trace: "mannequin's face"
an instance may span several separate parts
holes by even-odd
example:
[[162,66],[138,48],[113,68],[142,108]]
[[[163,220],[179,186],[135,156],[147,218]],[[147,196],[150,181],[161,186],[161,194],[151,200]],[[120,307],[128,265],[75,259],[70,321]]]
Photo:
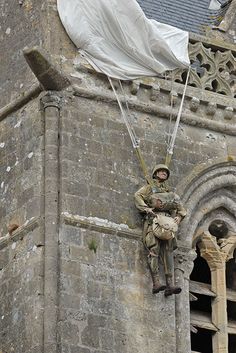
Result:
[[163,181],[167,180],[168,176],[168,174],[166,170],[165,169],[161,169],[156,172],[156,177],[159,181]]

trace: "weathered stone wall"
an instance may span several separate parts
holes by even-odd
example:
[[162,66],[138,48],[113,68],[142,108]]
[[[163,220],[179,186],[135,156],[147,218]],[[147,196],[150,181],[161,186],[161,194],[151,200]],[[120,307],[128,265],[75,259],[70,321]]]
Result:
[[[0,217],[1,221],[0,258],[0,349],[3,353],[14,352],[24,352],[31,353],[42,352],[43,334],[43,270],[43,255],[44,233],[39,221],[42,212],[43,178],[43,158],[44,132],[38,100],[31,102],[20,110],[10,115],[0,123],[1,184],[0,188],[1,200]],[[15,223],[18,227],[12,235],[8,235],[8,227]]]
[[[101,75],[96,75],[82,65],[77,73],[70,64],[76,51],[61,27],[54,0],[41,2],[26,0],[20,4],[12,0],[0,3],[3,34],[0,39],[4,54],[1,64],[1,105],[7,103],[35,82],[35,78],[25,64],[21,51],[25,44],[29,47],[38,44],[49,50],[54,62],[73,75],[73,81],[79,88],[69,88],[56,103],[47,99],[41,115],[39,111],[39,99],[30,102],[20,110],[8,116],[0,123],[1,191],[1,236],[6,236],[8,224],[17,223],[20,227],[13,236],[0,239],[0,339],[0,352],[53,353],[58,351],[64,353],[117,353],[148,352],[152,353],[183,352],[189,353],[188,277],[191,270],[192,259],[184,259],[188,249],[182,236],[181,250],[176,271],[184,290],[178,298],[165,298],[162,293],[155,296],[151,295],[151,280],[141,239],[141,219],[133,204],[133,194],[145,182],[116,102],[105,78]],[[171,184],[175,189],[198,164],[220,160],[225,161],[233,160],[236,154],[235,139],[235,102],[229,96],[206,91],[202,88],[188,87],[183,113],[171,167]],[[149,169],[155,164],[164,161],[170,129],[169,115],[175,115],[183,90],[183,85],[159,79],[147,78],[143,81],[123,84],[131,110],[131,119],[141,143],[141,148]],[[171,112],[170,106],[170,90],[176,104]],[[16,16],[9,17],[14,9]],[[119,96],[124,98],[117,85]],[[47,129],[45,138],[45,116]]]
[[[60,150],[61,170],[61,203],[62,221],[60,233],[60,345],[63,352],[79,350],[88,353],[95,351],[110,352],[143,352],[147,350],[154,353],[175,351],[176,335],[186,332],[181,342],[183,350],[189,352],[189,332],[188,291],[187,285],[182,295],[186,299],[178,306],[186,309],[179,311],[181,326],[175,331],[176,323],[174,298],[165,299],[162,293],[154,297],[151,293],[151,281],[141,240],[140,217],[133,204],[133,194],[145,182],[115,100],[111,100],[111,94],[105,81],[95,76],[90,80],[81,72],[79,83],[85,88],[65,95],[61,111],[61,146]],[[214,118],[208,116],[206,112],[209,108],[207,100],[213,100],[213,95],[205,95],[196,113],[192,111],[192,98],[194,90],[189,88],[184,107],[184,121],[180,125],[172,162],[170,182],[175,189],[197,165],[220,159],[226,161],[235,155],[234,136],[221,133],[221,126],[216,123],[225,123],[223,106],[215,111]],[[159,112],[157,108],[161,106],[168,107],[170,103],[170,96],[162,89],[155,103],[150,101],[150,88],[141,87],[135,97],[130,94],[130,84],[123,84],[131,107],[131,118],[138,136],[141,140],[141,147],[149,169],[155,164],[164,161],[166,151],[169,128],[169,115]],[[180,273],[185,273],[187,267],[181,266]],[[233,113],[230,124],[236,121]],[[181,104],[178,97],[176,104],[177,108]],[[189,269],[183,276],[187,280]],[[97,249],[96,253],[92,252],[94,244]],[[194,121],[199,119],[199,125]]]
[[1,172],[0,181],[0,194],[1,200],[0,215],[1,223],[0,230],[1,236],[6,236],[7,229],[10,224],[16,224],[20,226],[34,217],[39,217],[41,210],[41,202],[43,182],[42,178],[43,166],[43,162],[42,151],[44,142],[43,137],[44,132],[39,109],[38,101],[34,100],[17,112],[12,114],[0,122],[0,155],[1,161],[0,168]]
[[1,35],[0,39],[1,47],[1,65],[0,88],[0,107],[12,100],[20,93],[24,92],[26,88],[30,87],[35,80],[33,75],[29,70],[22,54],[22,49],[26,46],[30,46],[39,45],[42,41],[42,26],[41,19],[42,3],[41,1],[31,0],[22,1],[23,5],[19,5],[20,1],[10,0],[2,0],[0,6],[0,11]]
[[[18,223],[21,227],[14,235],[27,227],[28,222],[39,222],[44,210],[43,205],[47,208],[47,228],[37,229],[37,236],[25,230],[22,242],[16,238],[23,247],[22,257],[11,257],[12,243],[8,236],[1,241],[4,246],[0,252],[4,259],[14,259],[1,271],[3,283],[8,282],[8,293],[15,291],[12,272],[17,266],[30,268],[38,286],[44,285],[44,306],[47,301],[47,311],[42,308],[41,295],[35,309],[44,312],[44,325],[39,320],[35,329],[36,338],[31,339],[40,351],[48,352],[41,336],[48,334],[49,344],[56,344],[50,341],[50,333],[57,334],[59,346],[62,352],[97,352],[143,352],[147,349],[152,353],[174,352],[179,333],[186,332],[182,344],[188,353],[189,314],[187,309],[179,324],[176,320],[176,305],[174,296],[167,299],[161,293],[154,297],[151,293],[151,280],[141,239],[141,219],[133,203],[133,193],[145,182],[116,102],[103,77],[80,72],[75,86],[62,93],[49,95],[40,113],[40,98],[30,102],[17,113],[13,113],[1,122],[2,132],[1,148],[2,154],[2,235],[6,234],[8,223]],[[171,167],[171,183],[174,188],[199,164],[220,159],[226,161],[234,158],[235,150],[233,125],[235,121],[235,114],[225,115],[225,106],[230,103],[226,98],[216,110],[213,119],[206,114],[209,108],[207,100],[213,101],[213,94],[206,95],[199,105],[197,111],[193,111],[193,88],[188,88],[184,109]],[[150,100],[150,88],[147,81],[146,86],[142,83],[134,96],[130,92],[130,83],[123,84],[130,105],[132,122],[139,138],[146,162],[150,169],[154,164],[164,161],[169,130],[169,114],[159,108],[170,106],[170,98],[167,87],[161,89],[154,102]],[[183,279],[184,287],[180,307],[188,305],[188,273]],[[24,337],[17,337],[15,345],[23,344],[24,350],[32,352],[31,343]],[[14,312],[15,308],[9,306],[7,299],[2,299],[2,313]],[[22,286],[25,276],[19,273],[19,300],[25,300]],[[36,276],[37,268],[44,262],[51,274],[44,269],[44,274],[41,278]],[[5,352],[13,343],[11,332],[7,330]],[[58,300],[59,310],[57,318],[57,305],[53,307],[53,323],[49,312],[53,294],[53,306]],[[35,300],[36,292],[25,294],[29,301]],[[186,273],[182,263],[178,273]],[[47,183],[47,196],[44,200],[45,183]],[[57,298],[57,274],[60,291]],[[24,307],[24,315],[31,311],[28,307]],[[178,96],[174,111],[181,101]],[[49,282],[54,278],[53,291]],[[43,328],[48,327],[50,331],[42,333]],[[59,211],[62,218],[57,226]],[[47,240],[47,244],[40,238],[38,234]],[[58,225],[60,229],[58,241],[57,234]],[[182,237],[182,249],[186,245]],[[23,323],[18,319],[15,326]],[[46,249],[42,254],[41,244]],[[45,139],[45,118],[47,127]],[[51,219],[51,212],[55,213]]]
[[33,0],[2,0],[0,4],[0,26],[1,33],[0,37],[1,57],[0,94],[0,108],[7,104],[18,96],[23,94],[36,82],[36,78],[30,70],[23,56],[22,50],[26,47],[41,46],[51,55],[55,55],[55,59],[59,65],[74,56],[75,49],[71,41],[65,40],[67,37],[64,30],[62,30],[61,25],[56,6],[56,0],[45,0],[41,1]]
[[[133,204],[133,193],[144,184],[143,176],[124,123],[123,122],[116,102],[113,104],[72,96],[67,98],[67,102],[63,105],[61,113],[62,125],[62,147],[61,152],[62,174],[62,211],[85,216],[92,216],[108,219],[116,223],[125,223],[133,229],[137,223],[137,213]],[[181,123],[176,142],[171,169],[170,183],[174,188],[197,164],[206,162],[211,159],[223,158],[227,161],[228,155],[235,152],[233,137],[223,135],[219,132],[210,130],[207,126],[203,129],[187,124]],[[133,109],[131,118],[137,135],[141,140],[141,149],[150,172],[153,166],[158,163],[164,162],[166,153],[169,128],[169,117],[162,118],[160,113],[152,114]],[[163,93],[154,104],[149,102],[152,107],[160,105],[169,106],[169,97]],[[138,96],[138,101],[144,104],[149,100],[145,89],[140,89]],[[204,103],[195,116],[204,117],[206,107]],[[186,97],[185,112],[190,112],[190,100]],[[220,112],[214,119],[225,122]]]
[[42,232],[39,227],[39,224],[31,223],[22,231],[16,232],[13,238],[4,241],[0,243],[0,351],[4,353],[12,352],[23,353],[37,353],[42,352],[43,332],[43,261]]
[[[60,238],[60,252],[61,256],[60,265],[61,270],[60,279],[60,324],[59,328],[62,352],[79,352],[83,353],[98,352],[130,353],[135,352],[142,353],[147,351],[151,353],[175,351],[175,322],[174,318],[175,312],[174,298],[163,299],[163,293],[156,296],[151,295],[151,285],[141,241],[137,237],[129,238],[121,234],[111,234],[83,229],[68,224],[61,227]],[[96,253],[88,248],[91,241],[96,242],[97,248]]]

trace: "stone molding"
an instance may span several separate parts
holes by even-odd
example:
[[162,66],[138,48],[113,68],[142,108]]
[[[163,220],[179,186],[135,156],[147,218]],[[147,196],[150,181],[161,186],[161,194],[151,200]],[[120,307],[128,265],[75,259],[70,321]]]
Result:
[[[206,36],[191,32],[190,34],[189,32],[189,37],[191,42],[201,42],[205,43],[205,45],[212,47],[222,48],[227,50],[227,49],[236,51],[235,50],[235,45],[229,42],[227,42],[219,38],[220,39],[216,39],[210,38]],[[236,1],[236,0],[232,0],[235,1]]]
[[[236,136],[236,130],[235,125],[223,122],[214,121],[210,119],[199,116],[194,114],[183,112],[181,116],[181,122],[191,126],[196,126],[200,128],[204,128],[229,135]],[[149,102],[148,104],[137,100],[131,97],[128,97],[127,100],[130,109],[132,109],[154,115],[158,115],[169,120],[171,113],[173,117],[176,117],[178,113],[177,109],[172,110],[171,106],[166,106],[154,104]],[[117,103],[115,96],[110,92],[102,91],[98,92],[98,91],[92,88],[85,88],[77,85],[73,85],[74,93],[75,96],[83,97],[89,99],[104,102],[115,104]],[[120,102],[125,103],[126,101],[124,97],[120,97]]]
[[117,225],[118,226],[106,225],[96,224],[95,222],[91,220],[87,217],[69,214],[62,214],[61,219],[61,223],[63,223],[81,228],[89,229],[101,233],[116,235],[120,237],[123,237],[136,240],[142,241],[142,231],[139,229],[132,230],[130,229],[123,229]]
[[227,211],[235,220],[236,225],[236,217],[235,194],[234,190],[236,186],[236,162],[230,161],[231,162],[217,163],[207,166],[203,170],[201,165],[192,172],[191,176],[187,177],[177,188],[177,193],[182,196],[182,200],[188,212],[188,214],[180,225],[179,229],[180,239],[181,239],[188,235],[188,241],[192,243],[192,238],[196,232],[201,232],[198,229],[200,222],[203,226],[203,220],[207,230],[207,220],[215,210],[222,208],[225,219],[228,219]]
[[29,222],[26,222],[21,226],[15,230],[11,236],[10,237],[9,233],[4,236],[0,238],[0,251],[6,247],[10,244],[19,240],[23,239],[28,233],[41,226],[42,226],[42,219],[39,217],[28,221]]
[[43,111],[45,111],[46,108],[53,107],[58,109],[59,110],[61,109],[62,99],[62,98],[59,94],[58,96],[58,92],[54,91],[47,91],[42,97],[41,95],[40,102],[40,109]]
[[43,89],[41,85],[38,83],[36,83],[27,91],[23,94],[18,97],[11,102],[0,109],[0,122],[10,114],[15,111],[16,111],[22,107],[26,104],[32,99],[38,96]]

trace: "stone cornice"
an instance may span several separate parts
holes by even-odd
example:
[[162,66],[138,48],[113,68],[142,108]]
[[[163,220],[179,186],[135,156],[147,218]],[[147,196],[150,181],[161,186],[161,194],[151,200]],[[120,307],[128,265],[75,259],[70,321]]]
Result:
[[[201,42],[205,44],[210,47],[217,49],[226,50],[230,50],[234,52],[236,52],[236,45],[234,44],[228,43],[220,39],[216,39],[210,38],[206,36],[201,35],[194,33],[190,33],[189,36],[190,42]],[[219,28],[220,30],[220,25]]]
[[[236,134],[236,129],[235,124],[231,124],[222,122],[215,121],[210,119],[204,118],[196,114],[183,112],[181,117],[181,121],[186,124],[192,126],[209,129],[213,131],[235,136]],[[143,112],[154,115],[160,116],[164,118],[169,119],[170,115],[176,117],[178,113],[177,109],[172,110],[170,106],[164,106],[160,104],[148,102],[143,102],[132,97],[126,97],[130,108],[138,111]],[[112,92],[104,91],[100,90],[98,91],[92,88],[87,88],[75,85],[73,85],[74,93],[75,96],[83,97],[89,99],[115,104],[117,104],[116,98]],[[120,97],[121,102],[125,103],[124,97]]]

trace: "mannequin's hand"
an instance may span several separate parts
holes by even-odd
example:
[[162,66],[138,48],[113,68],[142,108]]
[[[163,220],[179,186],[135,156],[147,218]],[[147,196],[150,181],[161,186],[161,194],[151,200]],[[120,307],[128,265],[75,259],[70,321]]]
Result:
[[180,224],[180,223],[182,219],[182,217],[178,216],[177,215],[174,219],[174,221],[176,224]]
[[156,216],[156,215],[152,208],[147,208],[146,211],[146,213],[152,215]]

